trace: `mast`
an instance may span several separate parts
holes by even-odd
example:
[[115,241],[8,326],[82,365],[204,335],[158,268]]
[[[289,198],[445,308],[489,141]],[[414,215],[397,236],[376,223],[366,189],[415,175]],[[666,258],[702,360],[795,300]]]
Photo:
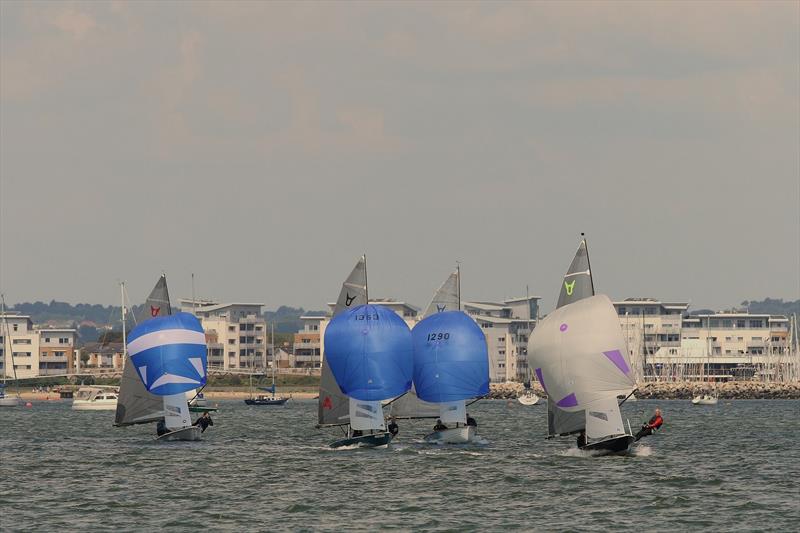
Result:
[[457,262],[457,286],[458,306],[458,310],[461,310],[461,288],[460,267],[460,262]]
[[581,232],[582,241],[586,250],[587,264],[589,268],[590,279],[592,295],[595,295],[595,289],[593,283],[593,277],[591,269],[590,260],[588,249],[588,244],[584,232]]
[[271,332],[270,336],[272,356],[272,393],[274,398],[276,393],[275,385],[276,375],[275,376],[276,370],[276,358],[275,354],[274,333],[274,321],[271,325]]
[[126,312],[124,294],[124,289],[125,281],[120,282],[121,302],[121,308],[122,330],[123,354],[123,363],[125,360],[127,355],[126,328]]
[[[6,358],[6,351],[5,347],[7,343],[9,351],[10,349],[13,377],[18,395],[19,393],[19,384],[17,380],[16,369],[14,358],[13,347],[10,336],[10,331],[8,327],[5,305],[4,295],[0,293],[0,307],[3,318],[4,335],[3,352],[3,357]],[[3,378],[3,382],[5,385],[7,371],[4,363]]]
[[364,260],[364,267],[365,289],[365,304],[369,306],[368,284],[368,280],[366,255],[365,252],[362,256]]

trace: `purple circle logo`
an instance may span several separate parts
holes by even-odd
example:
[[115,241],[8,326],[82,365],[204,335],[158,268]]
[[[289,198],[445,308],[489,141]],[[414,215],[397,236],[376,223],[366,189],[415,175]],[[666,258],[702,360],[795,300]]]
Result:
[[566,323],[562,323],[559,328],[561,332],[565,332],[568,328],[568,326]]

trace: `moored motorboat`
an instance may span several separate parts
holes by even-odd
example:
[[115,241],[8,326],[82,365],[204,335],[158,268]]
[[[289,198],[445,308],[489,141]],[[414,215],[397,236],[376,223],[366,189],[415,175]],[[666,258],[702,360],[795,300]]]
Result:
[[258,395],[252,398],[248,398],[244,400],[247,405],[257,405],[261,406],[268,405],[273,405],[278,406],[285,405],[289,398],[280,397],[263,395]]
[[119,392],[119,387],[91,386],[79,387],[77,392],[73,396],[72,409],[80,411],[103,411],[107,410],[116,411]]
[[519,403],[526,406],[530,406],[538,404],[541,398],[533,392],[532,389],[528,388],[521,394],[517,398]]
[[718,397],[706,394],[696,396],[692,400],[692,405],[716,405],[718,402]]

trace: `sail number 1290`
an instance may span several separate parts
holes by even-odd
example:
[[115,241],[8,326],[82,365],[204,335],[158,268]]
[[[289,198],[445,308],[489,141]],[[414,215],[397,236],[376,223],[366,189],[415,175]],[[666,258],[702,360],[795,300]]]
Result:
[[430,341],[441,340],[445,340],[449,339],[451,333],[447,332],[432,332],[434,333],[429,333],[427,336],[427,340]]

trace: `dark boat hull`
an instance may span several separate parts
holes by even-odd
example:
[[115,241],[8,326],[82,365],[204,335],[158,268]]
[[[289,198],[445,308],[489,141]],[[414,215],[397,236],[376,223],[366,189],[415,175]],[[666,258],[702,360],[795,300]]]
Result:
[[596,455],[601,455],[624,454],[628,453],[631,445],[635,440],[633,436],[628,434],[611,438],[597,442],[591,443],[587,445],[580,447],[581,450],[590,452]]
[[246,399],[244,400],[247,405],[256,405],[260,406],[269,405],[276,406],[274,405],[280,406],[285,404],[288,400],[288,398],[282,398],[278,399],[268,399],[264,400],[260,399]]
[[392,439],[392,435],[386,431],[385,433],[373,434],[347,438],[336,441],[330,444],[330,448],[351,447],[378,447],[388,445]]

